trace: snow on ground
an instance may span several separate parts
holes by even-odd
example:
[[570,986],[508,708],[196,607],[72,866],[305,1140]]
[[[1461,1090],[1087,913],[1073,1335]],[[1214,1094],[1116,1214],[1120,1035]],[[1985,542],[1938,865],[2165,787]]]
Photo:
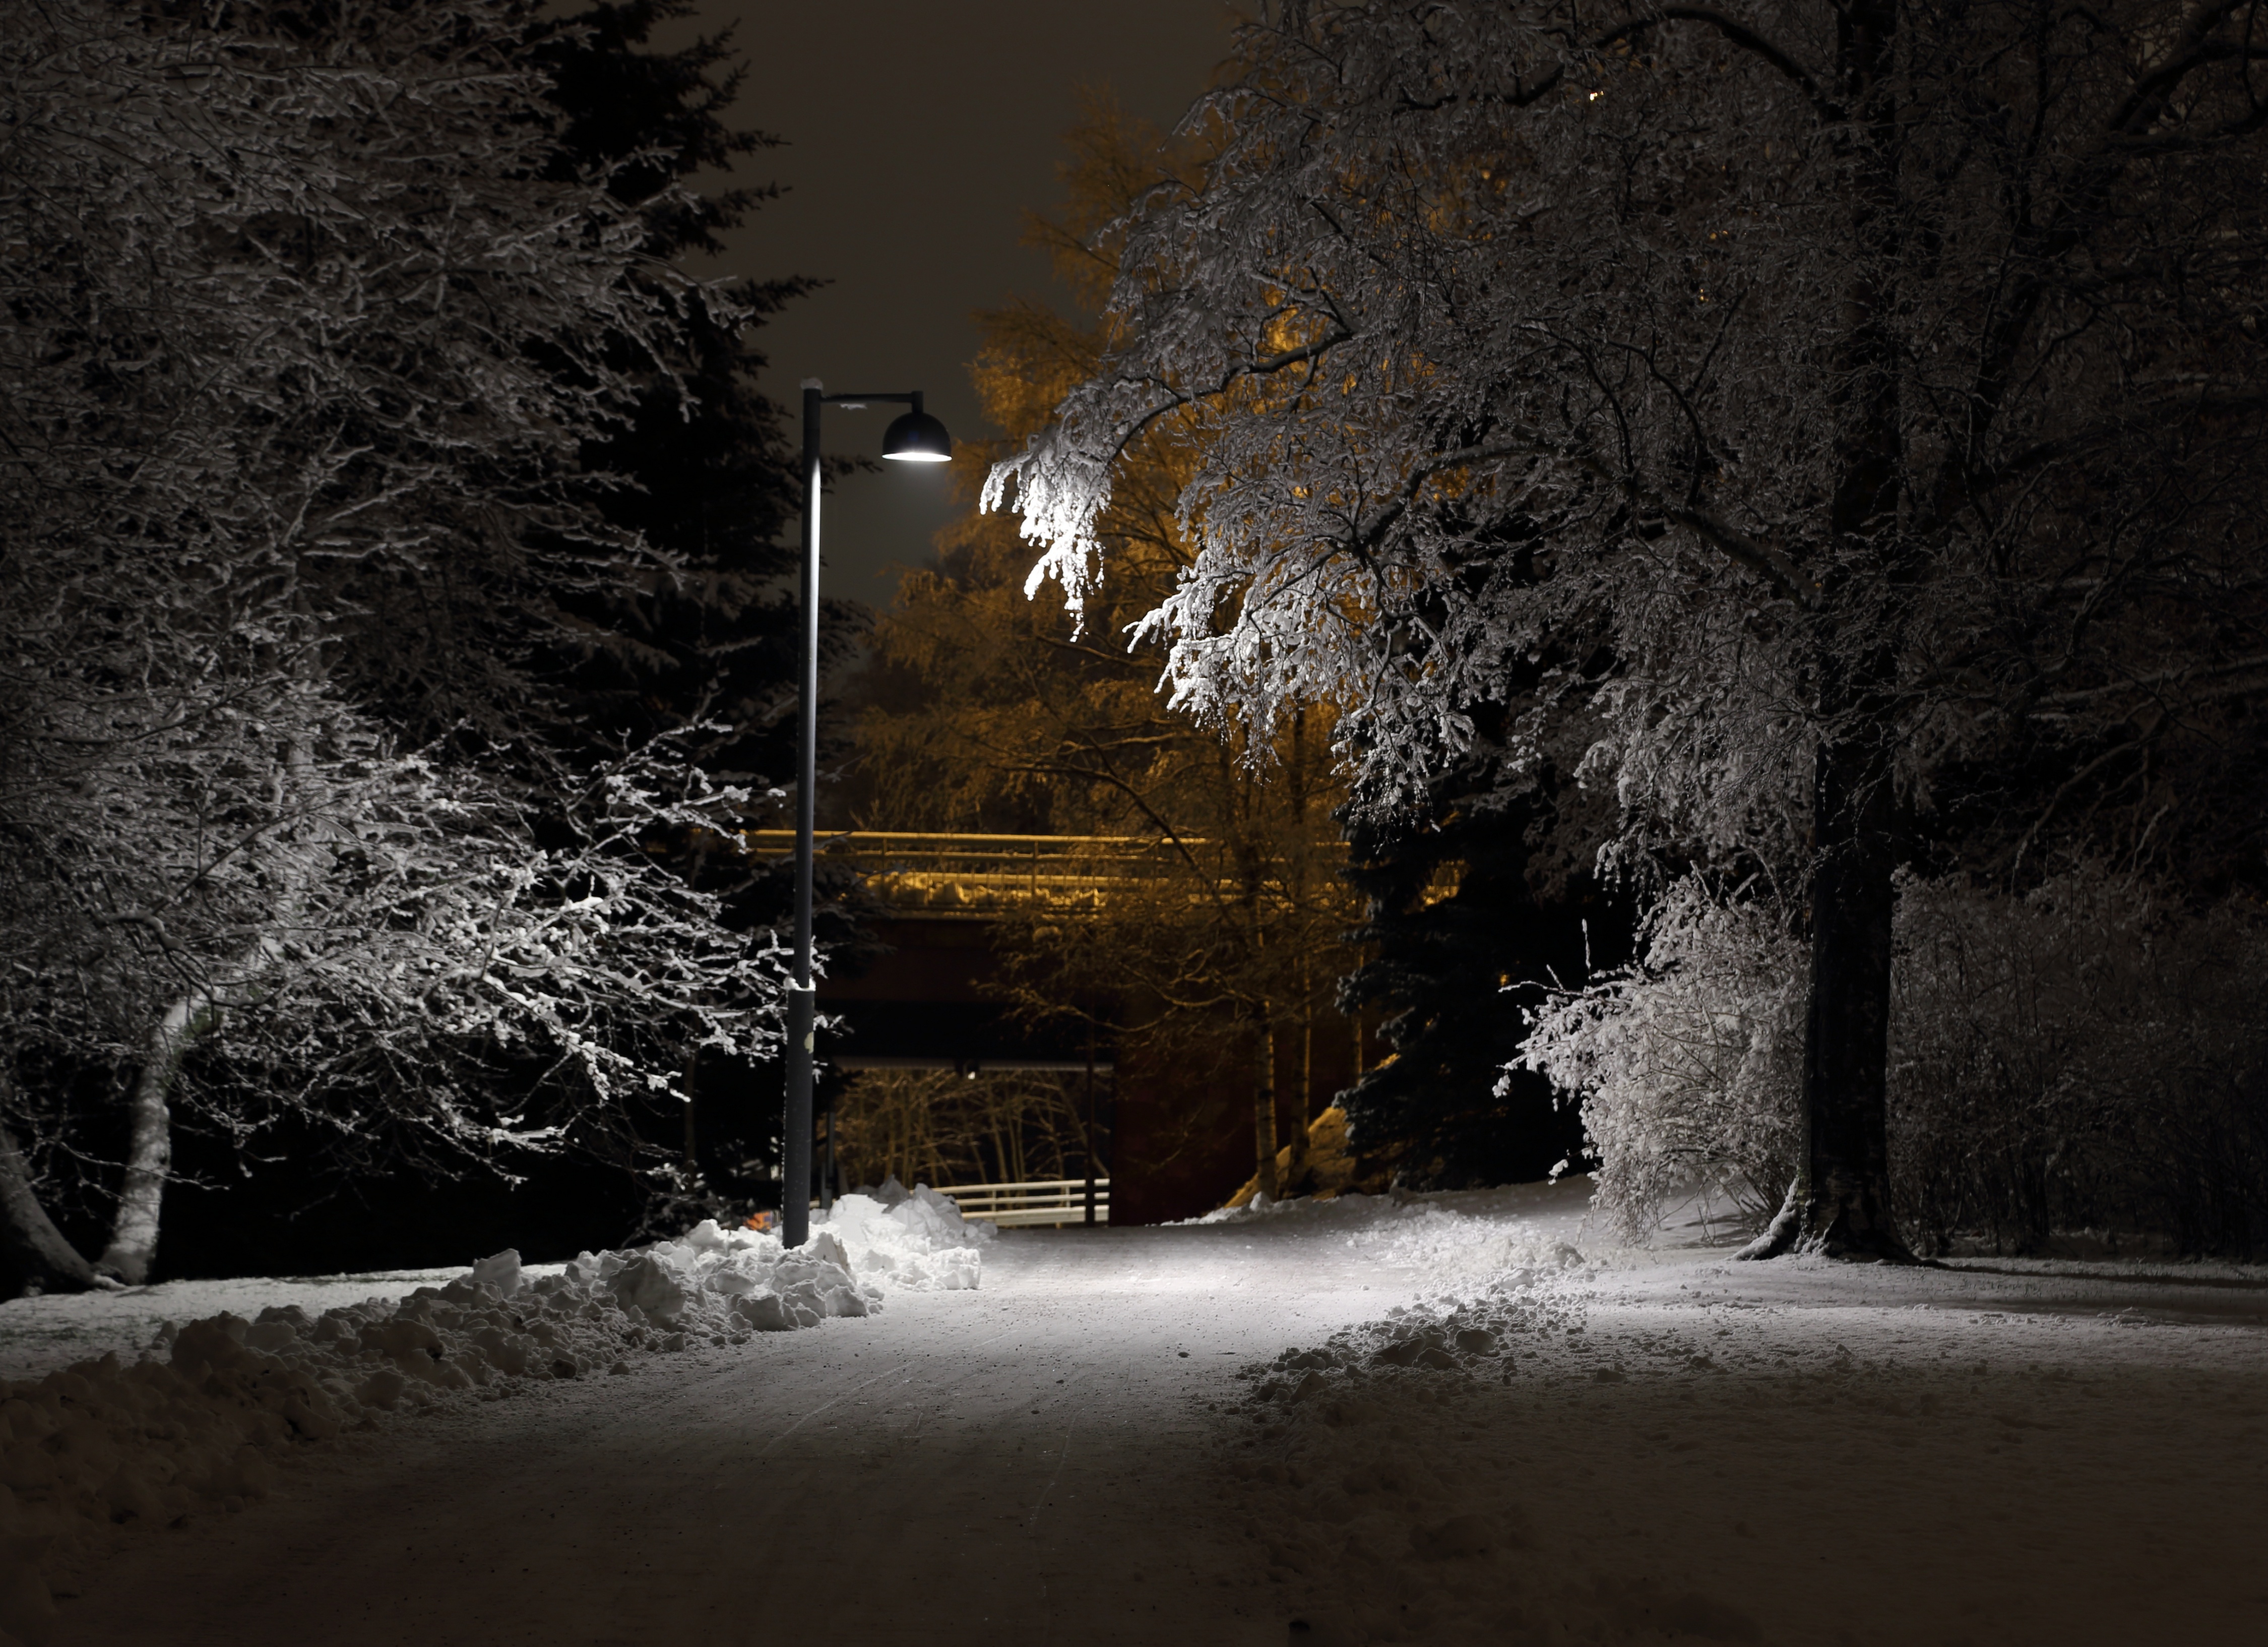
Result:
[[1940,1270],[1796,1260],[1744,1265],[1690,1226],[1653,1250],[1587,1245],[1579,1205],[1538,1187],[1491,1197],[1440,1197],[1339,1214],[1350,1247],[1411,1259],[1442,1286],[1372,1322],[1239,1370],[1246,1438],[1232,1448],[1225,1507],[1243,1517],[1304,1642],[1540,1642],[1654,1640],[1902,1643],[2255,1642],[2268,1614],[2268,1571],[2257,1547],[2268,1491],[2268,1272],[2228,1265],[1966,1260]]
[[1343,1232],[1347,1248],[1378,1264],[1416,1270],[1438,1285],[1495,1279],[1521,1269],[1554,1271],[1586,1262],[1575,1243],[1588,1235],[1589,1179],[1580,1176],[1554,1182],[1506,1186],[1485,1191],[1371,1197],[1355,1192],[1321,1200],[1304,1198],[1215,1211],[1189,1224],[1241,1228],[1292,1221],[1319,1232]]
[[2254,1641],[2268,1593],[2257,1535],[2268,1503],[2268,1271],[2229,1266],[1967,1262],[1942,1270],[1732,1261],[1698,1230],[1642,1252],[1608,1249],[1585,1227],[1580,1183],[1493,1193],[1272,1208],[1196,1229],[1009,1231],[985,1252],[983,1291],[907,1292],[880,1314],[634,1361],[629,1377],[544,1381],[515,1402],[468,1404],[292,1450],[272,1501],[135,1540],[99,1567],[68,1576],[55,1642],[178,1647],[325,1640],[608,1643],[819,1633],[838,1641],[1351,1642],[2211,1643]]
[[0,1647],[44,1636],[55,1620],[47,1577],[83,1568],[128,1539],[216,1510],[237,1510],[275,1490],[279,1462],[296,1446],[330,1441],[350,1425],[509,1394],[530,1382],[629,1371],[632,1355],[747,1343],[753,1333],[796,1330],[880,1310],[885,1291],[974,1289],[990,1227],[965,1225],[953,1203],[920,1185],[910,1194],[891,1183],[876,1197],[845,1196],[803,1248],[784,1250],[777,1236],[703,1222],[680,1240],[524,1271],[515,1251],[482,1259],[467,1271],[273,1281],[200,1282],[11,1302],[0,1323],[6,1334],[0,1408]]

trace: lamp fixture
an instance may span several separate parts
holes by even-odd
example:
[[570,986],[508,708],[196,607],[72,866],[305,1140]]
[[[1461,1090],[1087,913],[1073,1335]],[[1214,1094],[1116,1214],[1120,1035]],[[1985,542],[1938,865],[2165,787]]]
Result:
[[922,393],[911,394],[911,410],[893,421],[885,432],[882,454],[885,459],[904,462],[946,462],[952,458],[951,437],[941,421],[924,410]]

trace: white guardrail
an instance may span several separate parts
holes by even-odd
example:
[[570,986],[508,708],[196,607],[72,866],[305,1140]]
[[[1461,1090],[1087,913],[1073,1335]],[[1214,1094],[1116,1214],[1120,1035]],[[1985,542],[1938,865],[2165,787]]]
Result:
[[[998,1226],[1083,1224],[1086,1214],[1086,1182],[1084,1178],[938,1187],[938,1193],[954,1200],[966,1219],[988,1221]],[[1098,1225],[1108,1223],[1108,1178],[1098,1177],[1095,1180],[1095,1221]]]

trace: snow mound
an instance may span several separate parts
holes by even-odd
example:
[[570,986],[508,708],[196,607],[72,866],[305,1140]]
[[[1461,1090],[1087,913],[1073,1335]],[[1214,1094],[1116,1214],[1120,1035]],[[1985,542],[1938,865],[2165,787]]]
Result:
[[885,1285],[909,1290],[976,1287],[988,1227],[966,1225],[952,1201],[919,1185],[888,1207],[868,1196],[846,1196],[804,1247],[785,1250],[776,1234],[722,1229],[712,1220],[644,1251],[584,1252],[556,1274],[528,1278],[514,1250],[485,1258],[447,1284],[310,1313],[297,1304],[162,1326],[144,1357],[129,1364],[114,1352],[30,1381],[0,1381],[0,1548],[24,1558],[0,1577],[0,1641],[39,1642],[55,1619],[43,1574],[99,1555],[136,1528],[161,1526],[265,1496],[293,1448],[392,1414],[500,1397],[521,1383],[627,1370],[630,1354],[747,1342],[755,1333],[789,1331],[880,1311]]
[[725,1341],[750,1332],[782,1331],[816,1326],[826,1318],[863,1316],[882,1307],[881,1290],[852,1277],[850,1258],[840,1239],[822,1230],[800,1249],[784,1249],[777,1234],[721,1230],[713,1220],[704,1220],[680,1241],[658,1243],[643,1252],[585,1253],[556,1280],[587,1295],[584,1318],[608,1326],[608,1313],[619,1312],[635,1329],[652,1326],[673,1338],[688,1331]]
[[982,1273],[982,1245],[998,1233],[990,1223],[965,1222],[954,1202],[924,1185],[918,1185],[894,1205],[857,1193],[840,1197],[823,1223],[828,1233],[838,1237],[849,1252],[852,1274],[896,1289],[924,1291],[976,1288]]
[[1509,1380],[1525,1355],[1584,1333],[1590,1289],[1574,1274],[1548,1267],[1512,1270],[1474,1296],[1450,1296],[1393,1309],[1383,1320],[1343,1330],[1319,1346],[1287,1349],[1268,1363],[1248,1364],[1233,1376],[1248,1385],[1245,1406],[1254,1417],[1268,1417],[1271,1405],[1290,1408],[1320,1401],[1326,1414],[1363,1414],[1379,1399],[1382,1383],[1402,1373],[1449,1373],[1491,1382]]
[[[907,1192],[892,1178],[873,1195],[854,1191],[837,1199],[830,1212],[814,1214],[814,1246],[825,1242],[848,1272],[879,1299],[880,1288],[906,1291],[973,1289],[981,1283],[982,1246],[997,1234],[990,1224],[965,1221],[954,1202],[923,1184]],[[722,1228],[705,1220],[671,1249],[691,1251],[690,1268],[707,1286],[733,1284],[711,1278],[746,1272],[760,1281],[778,1247],[777,1235]]]
[[1300,1197],[1274,1201],[1258,1194],[1244,1206],[1219,1208],[1182,1223],[1262,1225],[1342,1234],[1346,1245],[1367,1262],[1418,1272],[1423,1284],[1469,1289],[1498,1279],[1579,1271],[1592,1274],[1617,1256],[1580,1249],[1573,1239],[1589,1240],[1584,1219],[1591,1190],[1587,1180],[1504,1186],[1491,1190],[1412,1193],[1397,1188],[1378,1197],[1351,1191],[1329,1198]]
[[1349,1237],[1349,1244],[1366,1259],[1383,1265],[1410,1267],[1444,1282],[1468,1281],[1488,1276],[1523,1281],[1528,1275],[1583,1270],[1594,1264],[1580,1250],[1551,1232],[1422,1204],[1400,1209],[1401,1215],[1375,1222]]

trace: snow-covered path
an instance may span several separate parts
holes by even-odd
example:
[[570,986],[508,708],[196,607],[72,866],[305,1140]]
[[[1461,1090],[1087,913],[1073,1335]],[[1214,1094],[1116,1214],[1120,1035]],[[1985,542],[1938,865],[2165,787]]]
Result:
[[[632,1376],[541,1385],[512,1400],[400,1425],[238,1516],[157,1537],[111,1562],[63,1611],[55,1642],[92,1644],[496,1643],[769,1642],[784,1629],[828,1641],[1282,1642],[1285,1626],[1264,1572],[1211,1505],[1216,1447],[1235,1421],[1203,1407],[1241,1363],[1381,1313],[1394,1277],[1293,1231],[1207,1230],[1020,1232],[990,1250],[982,1291],[895,1296],[880,1316],[759,1338],[740,1348],[646,1358]],[[1297,1247],[1300,1263],[1253,1262]]]
[[312,1449],[268,1503],[138,1540],[63,1605],[58,1647],[332,1643],[768,1643],[785,1632],[836,1643],[1530,1642],[1715,1640],[1808,1643],[2253,1643],[2268,1612],[2268,1275],[2175,1266],[2160,1274],[2021,1264],[1931,1273],[1794,1263],[1736,1267],[1709,1248],[1575,1259],[1581,1204],[1563,1187],[1391,1208],[1296,1213],[1194,1229],[1013,1233],[988,1251],[982,1291],[895,1296],[880,1316],[638,1362],[630,1377],[581,1378]]

